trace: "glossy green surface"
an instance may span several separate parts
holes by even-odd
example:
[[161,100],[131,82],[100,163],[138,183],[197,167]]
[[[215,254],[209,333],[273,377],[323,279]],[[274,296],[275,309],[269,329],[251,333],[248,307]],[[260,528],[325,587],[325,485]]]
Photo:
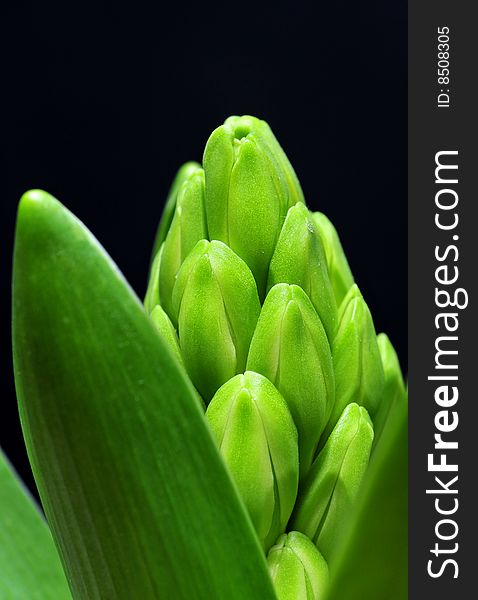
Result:
[[408,595],[408,412],[407,401],[394,404],[379,442],[374,451],[356,504],[344,528],[344,535],[338,540],[331,563],[331,588],[326,600],[385,600],[405,600]]
[[206,415],[222,455],[248,509],[257,532],[266,551],[285,529],[296,500],[299,474],[297,431],[285,400],[271,382],[260,374],[248,371],[234,377],[220,388],[209,405]]
[[312,217],[322,239],[327,262],[330,280],[332,284],[337,305],[339,306],[349,289],[355,282],[346,257],[344,253],[340,239],[334,226],[327,216],[320,212],[314,212]]
[[166,237],[172,222],[176,206],[178,192],[184,181],[195,171],[200,168],[199,164],[193,161],[189,161],[182,165],[179,169],[172,183],[167,196],[162,213],[162,215],[157,229],[153,246],[152,258],[153,260]]
[[237,374],[245,370],[248,350],[260,311],[260,304],[253,275],[244,261],[222,242],[201,240],[196,245],[184,262],[178,274],[173,293],[173,307],[177,316],[180,347],[189,376],[206,402],[209,402],[221,385]]
[[71,597],[66,579],[49,528],[34,500],[23,485],[0,448],[0,599],[5,600],[69,600]]
[[339,309],[339,324],[337,333],[332,345],[332,352],[334,365],[336,389],[336,400],[328,423],[322,435],[320,446],[323,446],[346,406],[353,402],[365,407],[373,421],[381,403],[384,383],[384,377],[383,368],[373,321],[370,311],[355,283],[345,297]]
[[300,532],[293,531],[289,533],[281,535],[274,546],[269,551],[267,560],[270,574],[274,584],[278,600],[322,600],[325,596],[329,581],[329,572],[327,563],[312,541]]
[[263,305],[248,355],[247,368],[262,374],[274,384],[286,400],[299,433],[300,471],[302,477],[310,467],[321,434],[328,420],[334,403],[335,395],[334,374],[330,346],[322,323],[306,293],[300,287],[283,283],[275,286],[271,289]]
[[309,212],[303,203],[296,203],[288,212],[272,257],[268,273],[267,290],[279,283],[297,284],[305,291],[315,308],[321,320],[330,343],[334,340],[337,324],[337,306],[332,286],[329,277],[324,248],[316,226]]
[[328,561],[331,557],[337,539],[349,513],[353,510],[353,505],[368,465],[373,439],[373,427],[367,411],[354,403],[347,406],[323,448],[318,455],[300,489],[292,521],[292,527],[306,535],[315,542],[318,548]]
[[174,315],[172,305],[172,296],[177,274],[183,262],[199,240],[207,238],[207,232],[204,201],[205,186],[204,177],[204,172],[199,166],[196,170],[192,170],[181,185],[177,194],[177,201],[172,222],[164,242],[159,271],[159,296],[161,300],[161,304],[168,315],[173,319]]
[[233,117],[212,132],[206,145],[203,162],[206,178],[206,208],[209,237],[224,242],[247,263],[255,278],[260,298],[264,299],[268,268],[289,204],[289,194],[287,180],[278,158],[264,137],[262,122],[251,117]]
[[272,599],[274,595],[261,548],[205,422],[191,385],[123,277],[90,232],[56,200],[42,191],[32,191],[23,196],[19,207],[14,258],[13,319],[14,365],[21,420],[30,459],[43,504],[66,569],[75,600],[120,599]]

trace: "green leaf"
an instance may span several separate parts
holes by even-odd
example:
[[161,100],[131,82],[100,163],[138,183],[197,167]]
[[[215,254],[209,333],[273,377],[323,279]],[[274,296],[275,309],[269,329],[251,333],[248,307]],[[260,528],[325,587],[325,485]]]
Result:
[[408,498],[407,471],[408,465],[407,402],[397,402],[393,406],[379,442],[372,456],[363,486],[348,522],[344,526],[345,534],[339,541],[329,565],[331,569],[331,588],[326,600],[384,600],[402,600],[407,597],[408,574]]
[[75,600],[173,599],[274,599],[273,591],[262,552],[245,509],[226,470],[188,379],[116,267],[87,229],[55,199],[39,190],[25,194],[19,208],[14,258],[14,295],[13,312],[14,364],[21,419],[30,460],[48,520],[63,559]]
[[0,599],[5,600],[66,600],[71,598],[67,582],[48,527],[33,499],[23,485],[0,448]]

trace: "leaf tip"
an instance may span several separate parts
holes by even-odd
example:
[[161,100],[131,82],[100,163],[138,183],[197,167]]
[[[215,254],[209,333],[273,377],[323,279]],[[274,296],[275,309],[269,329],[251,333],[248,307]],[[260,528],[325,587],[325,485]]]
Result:
[[21,196],[20,201],[20,208],[31,207],[37,207],[45,205],[45,203],[49,203],[53,199],[51,195],[44,191],[40,189],[32,189],[27,191]]
[[31,189],[24,193],[20,198],[18,210],[18,221],[17,226],[26,218],[30,218],[34,216],[39,216],[45,213],[49,209],[50,209],[59,202],[50,194],[40,189]]

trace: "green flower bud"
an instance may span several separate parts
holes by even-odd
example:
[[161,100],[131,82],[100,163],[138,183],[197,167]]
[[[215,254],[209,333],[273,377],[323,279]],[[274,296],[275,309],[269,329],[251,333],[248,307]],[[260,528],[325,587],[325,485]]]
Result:
[[366,409],[352,402],[345,409],[325,445],[314,462],[300,491],[292,523],[293,528],[303,533],[313,540],[324,557],[329,560],[333,545],[339,534],[340,527],[347,516],[358,491],[368,464],[373,438],[373,426]]
[[288,193],[288,204],[284,216],[288,208],[299,202],[304,203],[304,195],[298,178],[286,154],[280,145],[267,122],[251,116],[246,115],[242,116],[231,116],[224,123],[229,124],[236,130],[236,137],[246,137],[248,133],[253,132],[259,136],[268,152],[271,154],[271,160],[277,162],[286,182]]
[[297,431],[285,401],[271,382],[261,375],[249,371],[232,378],[217,391],[206,412],[206,416],[225,462],[234,480],[264,549],[269,547],[285,528],[295,502],[298,484],[298,458]]
[[164,244],[162,244],[155,256],[151,266],[148,285],[144,301],[144,306],[147,313],[151,313],[156,305],[160,304],[159,285],[159,275],[161,259],[164,246]]
[[247,265],[227,246],[221,242],[200,240],[185,260],[178,274],[173,293],[173,309],[178,321],[180,346],[186,367],[192,381],[206,401],[210,400],[219,387],[236,374],[244,371],[249,347],[260,311],[260,304],[254,279]]
[[159,292],[162,305],[170,317],[174,319],[174,312],[172,308],[172,293],[178,271],[183,261],[198,241],[207,237],[204,203],[204,191],[205,187],[204,172],[200,167],[190,171],[189,177],[183,181],[177,195],[177,204],[172,222],[164,244],[159,276]]
[[229,119],[212,133],[206,145],[203,162],[206,176],[206,202],[207,224],[210,238],[222,241],[235,251],[249,266],[256,280],[260,298],[264,297],[268,268],[290,200],[287,181],[276,152],[271,148],[265,124],[251,117]]
[[201,166],[197,163],[192,161],[186,163],[180,167],[171,185],[163,210],[154,241],[152,256],[155,257],[160,247],[164,241],[171,225],[176,207],[177,195],[180,188],[184,181],[188,179],[190,175]]
[[281,282],[299,285],[308,295],[322,321],[329,340],[332,341],[335,333],[337,321],[337,307],[331,283],[329,278],[323,245],[315,224],[304,204],[299,203],[289,209],[270,264],[267,289]]
[[157,330],[180,364],[184,365],[179,345],[178,337],[175,329],[168,316],[160,305],[156,305],[152,311],[150,316]]
[[377,341],[384,372],[384,385],[381,400],[374,418],[374,429],[375,433],[374,446],[378,443],[389,414],[396,402],[401,402],[406,400],[406,390],[398,358],[395,350],[388,337],[384,332],[377,335]]
[[350,289],[339,308],[339,326],[332,348],[335,377],[335,403],[328,423],[322,436],[321,444],[326,441],[330,433],[344,409],[350,402],[354,402],[366,408],[373,420],[382,396],[384,380],[383,369],[374,326],[370,311],[361,294],[358,287],[354,284]]
[[275,385],[286,400],[299,432],[300,474],[304,475],[312,462],[313,456],[321,434],[328,420],[334,403],[334,377],[331,351],[324,328],[308,296],[299,286],[282,283],[274,286],[270,291],[263,305],[248,355],[247,369],[260,373],[269,379]]
[[337,304],[340,305],[347,292],[354,283],[354,279],[340,241],[338,234],[333,224],[323,213],[315,212],[312,216],[323,242],[330,280],[333,288]]
[[320,600],[324,599],[329,580],[329,572],[327,563],[312,541],[300,532],[295,531],[280,536],[275,545],[270,549],[267,559],[268,567],[278,600]]
[[[157,330],[170,349],[180,365],[185,371],[185,367],[179,344],[177,333],[171,321],[166,313],[160,305],[156,305],[152,311],[150,317]],[[205,410],[205,406],[203,401],[199,394],[196,391],[196,398],[202,410]]]

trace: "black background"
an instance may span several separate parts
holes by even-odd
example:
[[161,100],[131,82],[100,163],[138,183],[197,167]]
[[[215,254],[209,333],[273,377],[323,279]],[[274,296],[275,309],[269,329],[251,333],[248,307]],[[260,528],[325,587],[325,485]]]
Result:
[[405,1],[276,2],[224,3],[220,6],[178,3],[146,9],[133,2],[128,8],[113,2],[97,2],[88,10],[84,4],[18,3],[1,17],[5,64],[3,70],[3,135],[7,172],[1,200],[1,386],[0,443],[30,485],[31,481],[18,422],[11,363],[10,324],[10,284],[15,212],[19,196],[30,187],[41,187],[56,196],[93,230],[141,297],[144,293],[150,250],[165,194],[177,167],[188,159],[200,160],[208,134],[230,114],[252,114],[268,120],[299,175],[310,208],[323,210],[336,224],[356,279],[372,311],[377,329],[389,333],[406,371],[407,265],[407,9]]

